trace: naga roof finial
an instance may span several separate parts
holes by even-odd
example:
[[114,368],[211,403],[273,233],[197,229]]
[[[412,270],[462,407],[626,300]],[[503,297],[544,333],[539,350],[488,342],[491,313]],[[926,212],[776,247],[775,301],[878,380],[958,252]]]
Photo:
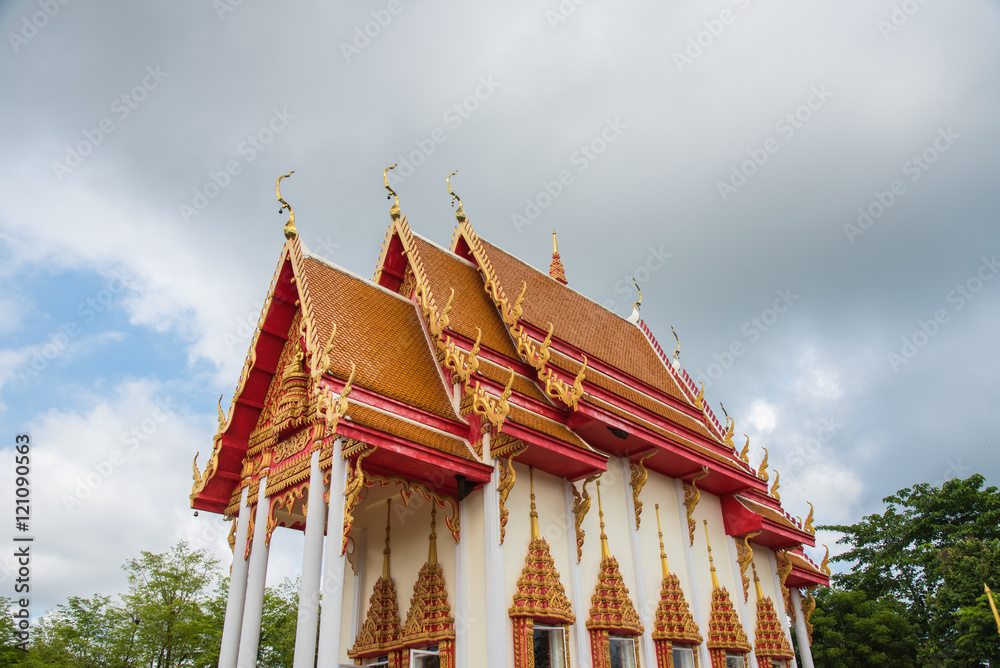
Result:
[[394,203],[390,210],[391,219],[395,222],[401,217],[401,208],[400,210],[398,195],[388,183],[387,175],[390,170],[395,168],[398,163],[394,163],[392,166],[388,167],[384,170],[384,185],[389,194],[387,198],[394,198]]
[[679,338],[673,326],[671,324],[671,331],[675,337],[676,343],[676,348],[673,357],[674,361],[679,362],[680,352],[680,343]]
[[456,200],[458,203],[458,207],[455,212],[456,218],[460,224],[466,222],[467,218],[460,197],[455,193],[450,185],[450,177],[457,174],[458,170],[455,170],[446,177],[446,182],[448,190],[452,197],[451,205],[454,207]]
[[638,312],[640,308],[642,303],[642,294],[641,289],[635,279],[633,277],[633,282],[637,290],[639,295],[639,299],[633,303],[633,308]]
[[276,195],[278,200],[282,205],[278,212],[281,213],[287,209],[289,214],[289,218],[283,229],[285,237],[290,240],[298,236],[294,221],[294,213],[291,206],[282,198],[280,190],[280,183],[282,179],[289,177],[296,172],[293,170],[287,174],[279,177],[276,182]]

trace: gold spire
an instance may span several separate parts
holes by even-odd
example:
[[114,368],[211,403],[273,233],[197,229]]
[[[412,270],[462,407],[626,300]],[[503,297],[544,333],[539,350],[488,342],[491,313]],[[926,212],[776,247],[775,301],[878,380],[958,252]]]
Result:
[[392,500],[390,497],[387,501],[387,516],[386,533],[383,563],[383,568],[382,577],[386,578],[390,578],[390,557],[391,553],[390,544],[390,538],[391,508]]
[[390,210],[391,219],[394,221],[398,220],[401,216],[401,210],[399,204],[398,196],[392,187],[388,184],[387,175],[388,171],[395,168],[398,163],[395,163],[384,170],[384,187],[388,190],[389,194],[387,198],[391,197],[395,200],[393,205]]
[[557,243],[556,232],[553,230],[553,247],[552,260],[549,269],[549,276],[565,285],[568,283],[558,250]]
[[984,582],[985,592],[989,599],[989,603],[998,628],[998,633],[1000,633],[1000,615],[997,610],[996,604],[993,598],[992,593],[989,587]]
[[279,177],[276,182],[276,195],[279,202],[283,205],[278,212],[281,213],[287,209],[289,213],[289,218],[284,227],[284,234],[286,238],[290,240],[298,236],[294,221],[294,213],[291,207],[282,197],[280,191],[280,181],[291,176],[294,172],[294,170],[287,174]]
[[538,514],[536,509],[534,488],[533,485],[533,467],[529,467],[530,506],[530,518],[531,540],[533,541],[539,539],[540,535],[538,525]]
[[602,551],[602,561],[610,558],[610,553],[607,540],[607,536],[605,532],[604,516],[601,499],[600,488],[600,479],[597,482],[597,492],[599,508],[599,514],[601,533],[600,535]]
[[707,524],[707,520],[703,520],[706,537],[706,541],[708,552],[711,573],[713,585],[713,589],[719,589],[720,587],[714,562],[712,555],[709,534]]
[[670,573],[666,554],[664,549],[663,534],[660,522],[659,508],[659,504],[655,504],[656,515],[657,519],[660,549],[661,569],[663,578],[669,577]]
[[751,561],[751,565],[755,586],[756,596],[758,602],[762,601],[764,597],[754,562]]
[[437,549],[436,518],[436,507],[432,502],[431,509],[431,532],[429,538],[429,546],[428,563],[435,566],[438,562]]
[[451,205],[454,207],[456,200],[458,203],[458,207],[455,212],[456,218],[460,224],[465,222],[467,218],[463,208],[462,201],[452,189],[450,185],[450,177],[457,174],[458,170],[455,170],[446,177],[446,182],[448,190],[452,197]]

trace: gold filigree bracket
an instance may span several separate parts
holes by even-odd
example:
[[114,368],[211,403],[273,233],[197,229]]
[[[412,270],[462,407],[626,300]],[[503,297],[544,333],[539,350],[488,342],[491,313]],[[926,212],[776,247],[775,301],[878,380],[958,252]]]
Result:
[[693,546],[696,523],[693,516],[696,508],[700,500],[700,491],[697,487],[697,481],[702,479],[709,475],[710,472],[707,466],[703,466],[701,472],[693,476],[689,482],[683,482],[684,496],[684,505],[686,506],[690,545]]
[[747,570],[753,562],[753,549],[749,544],[750,539],[762,533],[762,530],[747,534],[742,540],[742,544],[740,538],[734,538],[737,550],[737,559],[740,569],[741,578],[743,586],[744,601],[748,603],[749,589],[749,580],[747,574]]
[[591,506],[592,501],[586,485],[597,480],[601,477],[602,472],[585,479],[579,492],[571,482],[571,487],[574,498],[574,504],[573,509],[575,520],[575,531],[577,546],[578,563],[580,563],[582,556],[582,548],[584,544],[585,534],[582,524]]
[[640,499],[640,494],[648,479],[648,472],[644,464],[645,461],[657,453],[657,449],[652,449],[647,452],[640,455],[636,461],[628,460],[631,475],[630,479],[630,483],[632,491],[634,510],[636,530],[640,529],[641,514],[643,505]]
[[349,533],[353,527],[354,519],[353,512],[360,500],[361,493],[365,486],[365,474],[361,467],[362,461],[376,450],[378,446],[370,446],[370,448],[361,451],[355,460],[353,468],[349,468],[349,473],[344,492],[345,501],[344,508],[344,517],[341,556],[346,554]]
[[512,462],[515,456],[519,456],[528,450],[528,444],[523,444],[516,449],[511,451],[507,458],[506,467],[502,458],[497,461],[499,468],[499,475],[497,487],[500,516],[500,545],[504,543],[506,526],[509,516],[509,511],[506,507],[506,502],[512,490],[516,480],[516,474]]

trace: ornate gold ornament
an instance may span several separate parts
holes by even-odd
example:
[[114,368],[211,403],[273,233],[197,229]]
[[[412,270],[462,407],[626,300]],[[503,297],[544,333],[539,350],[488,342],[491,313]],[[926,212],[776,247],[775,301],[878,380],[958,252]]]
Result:
[[617,561],[610,553],[606,536],[600,490],[600,481],[597,480],[597,489],[601,534],[602,558],[598,581],[592,596],[592,605],[586,627],[592,634],[592,648],[596,644],[607,646],[607,637],[608,632],[642,635],[644,628],[631,600],[628,589],[625,585]]
[[990,607],[996,623],[998,631],[998,634],[1000,634],[1000,614],[998,614],[998,610],[991,591],[987,584],[984,582],[985,593],[988,598]]
[[737,562],[739,564],[745,602],[748,602],[749,582],[747,574],[747,570],[753,563],[753,550],[749,543],[749,539],[759,535],[763,531],[757,531],[747,534],[742,540],[742,545],[739,538],[734,539],[737,550]]
[[391,484],[397,484],[401,487],[400,495],[405,507],[409,507],[414,492],[420,492],[423,497],[432,504],[432,513],[435,506],[451,514],[445,521],[447,526],[451,533],[456,544],[460,541],[461,522],[460,517],[460,507],[453,497],[435,494],[424,485],[418,482],[408,480],[400,476],[389,476],[365,475],[365,486],[371,488],[377,485],[383,488],[387,487]]
[[520,447],[510,453],[507,457],[507,462],[505,467],[502,458],[498,459],[499,475],[497,487],[500,515],[500,544],[503,544],[505,537],[505,529],[509,516],[509,512],[506,506],[506,502],[512,490],[516,480],[516,473],[512,463],[513,458],[522,454],[528,449],[528,445],[522,443]]
[[564,267],[561,260],[557,245],[556,232],[553,230],[553,250],[552,257],[549,269],[549,276],[555,280],[563,284],[567,284]]
[[526,292],[526,281],[522,281],[522,290],[513,305],[509,304],[507,299],[504,295],[500,299],[500,306],[501,316],[504,322],[513,334],[518,321],[523,313],[523,304]]
[[370,598],[367,615],[353,646],[348,652],[349,658],[358,659],[383,655],[398,650],[402,633],[398,611],[398,604],[394,581],[391,576],[390,554],[391,497],[387,502],[387,518],[385,547],[383,553],[383,568],[381,577],[377,580]]
[[774,551],[777,567],[777,572],[786,610],[789,615],[794,614],[789,590],[786,583],[787,579],[793,568],[790,558],[789,558],[786,550]]
[[512,331],[518,352],[535,370],[541,373],[550,358],[551,353],[549,349],[551,342],[554,327],[550,321],[546,337],[539,345],[535,345],[524,330],[523,328],[518,328]]
[[830,554],[829,546],[824,546],[826,549],[825,555],[820,566],[822,572],[829,576],[833,575],[831,569],[829,568]]
[[693,515],[696,508],[700,500],[700,491],[697,487],[697,481],[709,475],[710,472],[707,466],[702,466],[702,472],[693,476],[690,482],[683,483],[684,495],[684,502],[687,512],[687,518],[689,533],[690,545],[693,546],[694,536],[696,525]]
[[643,505],[639,498],[640,494],[648,479],[648,472],[645,467],[644,462],[658,452],[654,449],[641,455],[637,461],[628,460],[631,475],[630,479],[630,483],[632,490],[636,530],[640,529],[640,520]]
[[749,455],[748,457],[750,446],[750,437],[744,433],[746,440],[745,444],[739,455],[741,460],[745,463],[749,464]]
[[810,507],[810,511],[807,517],[803,527],[805,531],[811,535],[815,535],[816,531],[813,525],[814,517],[814,507],[811,502],[807,502]]
[[390,214],[391,218],[394,222],[400,219],[401,215],[401,210],[399,204],[398,196],[392,187],[388,183],[387,177],[388,171],[395,168],[398,163],[395,163],[384,170],[384,187],[389,193],[386,199],[394,198],[394,203],[390,210]]
[[704,412],[705,408],[704,397],[704,392],[705,390],[703,381],[699,381],[700,387],[699,391],[695,398],[695,404],[698,409]]
[[345,500],[341,555],[346,554],[347,543],[349,534],[353,526],[354,519],[353,512],[360,500],[361,493],[365,486],[365,474],[361,467],[362,460],[377,450],[375,445],[370,448],[362,451],[356,457],[353,469],[349,468],[349,474],[346,482],[344,494]]
[[638,300],[633,303],[633,308],[637,313],[641,306],[643,297],[642,296],[641,288],[639,286],[635,278],[633,278],[633,282],[638,292],[639,297]]
[[194,482],[194,487],[197,488],[201,486],[202,482],[202,476],[198,469],[197,462],[198,456],[200,453],[199,451],[195,456],[193,462],[193,474],[192,478]]
[[571,482],[571,487],[574,498],[574,504],[573,508],[575,520],[575,531],[577,546],[578,563],[580,563],[582,556],[582,548],[584,543],[585,531],[582,527],[583,521],[589,511],[592,502],[589,493],[586,488],[587,484],[596,480],[601,477],[602,473],[598,473],[585,479],[582,486],[582,493],[577,491],[576,487]]
[[481,328],[477,327],[477,337],[471,350],[467,352],[458,346],[450,338],[444,353],[444,366],[454,372],[461,383],[467,386],[472,376],[479,368],[478,354],[480,350],[482,332]]
[[294,169],[287,174],[279,177],[276,182],[276,195],[278,200],[283,206],[277,211],[281,213],[287,210],[289,214],[288,220],[285,224],[283,229],[285,237],[290,240],[297,237],[297,231],[294,220],[294,213],[291,206],[282,198],[280,190],[280,183],[282,179],[290,177],[294,173]]
[[759,468],[757,475],[766,483],[769,481],[769,475],[767,470],[768,460],[769,454],[767,448],[762,446],[762,450],[764,451],[764,456]]
[[743,654],[753,651],[751,646],[726,589],[720,586],[713,560],[707,525],[707,519],[704,524],[713,587],[711,608],[709,620],[707,645],[713,660],[712,665],[725,665],[725,655],[728,651]]
[[812,594],[812,588],[809,588],[806,598],[802,600],[802,613],[806,628],[810,646],[812,645],[813,635],[813,626],[811,623],[811,617],[816,607],[816,602]]
[[539,373],[540,379],[544,381],[544,390],[546,395],[553,398],[558,398],[575,411],[578,407],[578,403],[584,392],[582,384],[585,377],[588,361],[586,355],[583,355],[583,364],[574,380],[572,386],[557,377],[549,366],[544,371]]
[[458,173],[458,170],[455,170],[446,177],[446,183],[448,190],[452,197],[451,207],[454,207],[455,203],[458,202],[458,207],[455,212],[456,218],[459,224],[464,223],[467,219],[460,197],[455,193],[450,185],[450,177]]
[[[269,545],[273,532],[277,527],[278,523],[275,517],[275,511],[280,508],[284,508],[286,512],[290,514],[297,501],[307,497],[309,482],[306,481],[294,487],[287,489],[282,493],[272,498],[269,505],[267,521],[265,544]],[[303,505],[303,515],[306,514],[305,502]]]
[[780,474],[778,470],[774,469],[775,476],[775,480],[770,491],[771,496],[780,502],[780,495],[779,491],[780,483]]
[[[665,551],[659,513],[659,504],[655,504],[659,537],[662,578],[660,601],[657,608],[652,637],[656,645],[658,659],[672,654],[670,644],[694,645],[701,644],[703,640],[698,625],[694,620],[680,585],[678,576],[670,572]],[[659,666],[672,665],[666,660],[658,661]]]
[[759,665],[763,666],[772,663],[772,659],[791,661],[795,656],[775,610],[773,602],[763,595],[755,565],[751,563],[756,592],[757,604],[757,616],[754,649]]
[[722,409],[726,419],[727,427],[723,439],[725,444],[731,449],[736,450],[733,439],[735,426],[735,420],[729,416],[723,404],[720,401],[720,406]]
[[505,420],[509,414],[510,408],[508,401],[512,393],[512,387],[515,376],[515,372],[510,368],[510,377],[500,397],[495,399],[488,394],[477,380],[474,385],[465,384],[465,394],[472,399],[472,411],[486,418],[493,427],[499,433]]
[[673,357],[674,360],[679,362],[680,354],[680,343],[679,338],[676,332],[671,325],[671,331],[675,337],[676,343],[676,348]]

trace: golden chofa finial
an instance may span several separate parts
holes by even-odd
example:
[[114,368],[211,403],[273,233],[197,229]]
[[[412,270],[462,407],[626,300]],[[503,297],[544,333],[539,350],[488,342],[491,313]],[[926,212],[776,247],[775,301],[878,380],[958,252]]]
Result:
[[391,514],[391,508],[392,500],[390,497],[387,501],[387,516],[386,533],[383,563],[383,568],[382,577],[386,578],[390,578],[390,557],[391,553],[390,544]]
[[633,303],[633,307],[635,311],[639,312],[642,302],[642,294],[641,289],[635,279],[633,277],[633,282],[638,292],[639,297],[638,300]]
[[708,529],[707,520],[703,520],[706,537],[706,541],[710,566],[712,581],[713,585],[713,589],[719,589],[720,587],[714,562],[712,555]]
[[538,514],[536,509],[535,496],[533,484],[533,467],[529,467],[530,510],[530,519],[531,541],[539,540],[540,536],[538,525]]
[[659,508],[659,504],[655,504],[658,529],[662,577],[665,578],[669,577],[670,573],[664,546],[663,538],[663,534],[660,522]]
[[437,549],[436,518],[436,507],[432,502],[431,509],[431,532],[429,538],[429,546],[428,563],[435,566],[438,562]]
[[676,343],[676,348],[673,357],[674,361],[679,362],[680,352],[680,344],[679,337],[676,332],[673,326],[671,326],[671,331],[675,337]]
[[762,601],[764,597],[760,583],[760,581],[756,570],[755,563],[751,560],[751,565],[755,587],[757,602]]
[[390,170],[395,168],[398,163],[395,163],[384,170],[384,185],[389,193],[386,199],[394,198],[394,203],[390,210],[390,216],[393,221],[397,221],[401,216],[401,210],[399,204],[398,196],[392,187],[388,183],[387,175]]
[[597,492],[599,508],[599,516],[601,532],[600,536],[602,552],[602,561],[610,558],[610,553],[608,545],[607,537],[605,530],[604,515],[602,505],[600,487],[600,479],[597,482]]
[[456,201],[458,202],[458,206],[455,212],[456,218],[459,223],[464,223],[467,219],[460,197],[455,193],[450,185],[450,177],[457,174],[458,170],[455,170],[446,177],[446,183],[448,190],[452,197],[451,205],[454,207]]
[[276,181],[276,195],[278,200],[282,205],[278,212],[281,213],[287,209],[289,214],[289,218],[283,229],[286,239],[292,239],[298,236],[294,221],[294,213],[290,205],[282,198],[280,190],[280,183],[282,179],[290,177],[294,173],[294,169],[287,174],[279,177]]

